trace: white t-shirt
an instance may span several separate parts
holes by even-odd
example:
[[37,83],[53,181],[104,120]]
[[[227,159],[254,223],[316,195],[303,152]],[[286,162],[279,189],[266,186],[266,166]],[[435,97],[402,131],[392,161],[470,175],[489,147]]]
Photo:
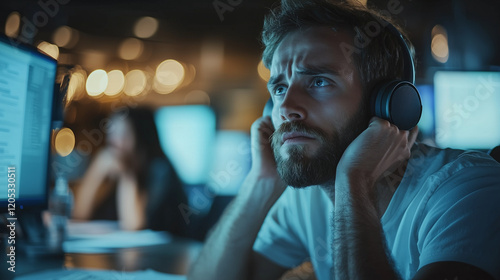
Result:
[[[381,220],[388,247],[397,269],[404,279],[412,279],[419,268],[431,263],[441,261],[455,261],[467,263],[482,269],[500,280],[500,165],[484,153],[447,149],[443,150],[417,143],[413,148],[406,172],[389,205]],[[268,214],[254,244],[254,249],[279,265],[290,268],[294,267],[307,260],[311,261],[318,279],[332,279],[332,236],[333,204],[324,192],[316,186],[299,189],[287,188]]]

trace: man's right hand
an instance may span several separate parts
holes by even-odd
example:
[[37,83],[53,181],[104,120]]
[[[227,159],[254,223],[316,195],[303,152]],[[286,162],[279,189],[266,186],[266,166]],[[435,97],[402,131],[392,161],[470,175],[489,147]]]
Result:
[[[270,138],[274,132],[274,128],[270,116],[263,116],[255,121],[252,125],[251,130],[251,144],[252,166],[247,178],[251,182],[255,183],[243,184],[242,189],[250,188],[250,195],[261,195],[263,199],[267,196],[272,197],[273,204],[276,201],[286,188],[285,184],[278,174]],[[255,182],[264,180],[268,182],[263,184]],[[265,186],[264,189],[254,189]]]
[[[278,174],[271,144],[270,138],[274,131],[270,117],[261,117],[254,122],[251,128],[251,144],[252,166],[250,171],[243,183],[238,194],[228,207],[205,242],[204,247],[197,260],[192,266],[188,275],[188,280],[211,279],[276,279],[285,272],[286,268],[281,267],[251,250],[260,229],[269,211],[285,190],[286,186]],[[249,278],[250,273],[254,276]]]
[[270,116],[263,116],[255,121],[252,125],[251,130],[251,144],[252,166],[251,171],[256,172],[264,177],[278,177],[276,168],[276,164],[271,144],[270,138],[274,132],[274,128]]

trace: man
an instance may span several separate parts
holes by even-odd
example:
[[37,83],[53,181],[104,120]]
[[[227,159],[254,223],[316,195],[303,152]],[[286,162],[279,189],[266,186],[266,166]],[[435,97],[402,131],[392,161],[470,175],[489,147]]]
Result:
[[370,38],[362,32],[369,23],[384,23],[379,15],[362,7],[345,4],[335,4],[319,1],[286,1],[266,18],[263,34],[264,49],[263,60],[272,73],[268,86],[274,105],[271,118],[261,117],[252,126],[252,168],[239,193],[209,237],[197,261],[191,269],[188,279],[277,279],[289,269],[310,260],[318,279],[487,279],[500,278],[500,217],[496,205],[500,196],[500,166],[484,153],[443,150],[415,143],[417,128],[405,132],[384,120],[369,115],[370,90],[381,81],[402,77],[402,47],[393,34],[383,27],[377,35]]

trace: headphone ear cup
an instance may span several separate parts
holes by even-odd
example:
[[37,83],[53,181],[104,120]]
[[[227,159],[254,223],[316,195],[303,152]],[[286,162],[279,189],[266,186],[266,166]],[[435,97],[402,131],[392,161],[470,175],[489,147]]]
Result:
[[400,129],[405,130],[409,130],[416,126],[421,117],[422,107],[420,96],[415,86],[411,83],[406,81],[396,80],[379,85],[376,89],[371,99],[371,106],[372,114],[380,118],[387,120],[395,125]]

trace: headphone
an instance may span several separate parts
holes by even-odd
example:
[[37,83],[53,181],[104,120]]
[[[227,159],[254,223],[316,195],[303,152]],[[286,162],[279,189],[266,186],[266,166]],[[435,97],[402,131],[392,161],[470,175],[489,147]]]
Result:
[[[409,48],[401,33],[390,23],[384,20],[387,24],[386,27],[397,39],[403,48],[403,80],[394,80],[387,82],[380,83],[373,88],[375,89],[371,94],[371,100],[370,107],[372,115],[386,120],[397,126],[400,130],[409,130],[416,126],[421,117],[422,109],[422,105],[420,95],[417,89],[414,85],[415,79],[415,68]],[[263,113],[264,116],[270,116],[273,106],[273,100],[270,98],[265,105]]]
[[388,121],[395,125],[400,129],[405,130],[409,130],[416,126],[421,117],[422,109],[422,105],[420,95],[417,89],[414,85],[415,79],[415,69],[411,54],[408,46],[402,35],[395,26],[385,21],[387,24],[386,28],[396,37],[403,48],[403,62],[404,66],[403,75],[403,80],[394,80],[376,85],[371,95],[371,103],[370,105],[372,114]]

